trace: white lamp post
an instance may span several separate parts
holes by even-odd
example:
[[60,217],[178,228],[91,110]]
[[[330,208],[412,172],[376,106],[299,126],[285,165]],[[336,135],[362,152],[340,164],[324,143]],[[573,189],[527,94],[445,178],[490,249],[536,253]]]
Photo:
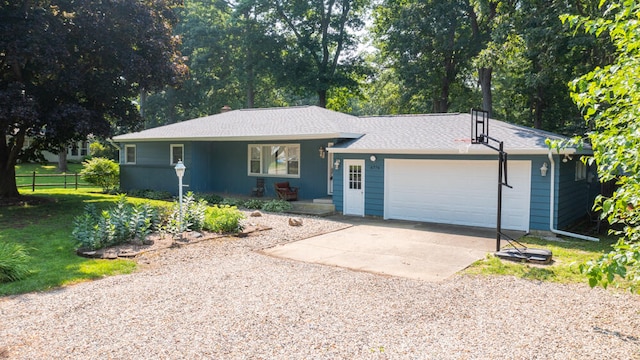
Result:
[[176,174],[178,178],[179,182],[179,223],[180,231],[184,230],[183,229],[183,212],[182,208],[183,188],[183,178],[186,168],[182,162],[183,161],[179,160],[175,167]]

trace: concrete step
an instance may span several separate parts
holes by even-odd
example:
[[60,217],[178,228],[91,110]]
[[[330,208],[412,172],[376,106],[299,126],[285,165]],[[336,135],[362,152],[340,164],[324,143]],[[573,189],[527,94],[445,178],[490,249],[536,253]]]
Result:
[[290,202],[292,206],[292,210],[288,211],[289,213],[319,216],[329,216],[335,214],[335,205],[331,203],[321,203],[301,201],[294,201]]

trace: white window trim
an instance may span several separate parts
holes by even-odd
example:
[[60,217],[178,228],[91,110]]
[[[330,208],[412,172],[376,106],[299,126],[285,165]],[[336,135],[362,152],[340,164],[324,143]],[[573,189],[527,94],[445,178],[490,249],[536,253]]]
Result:
[[[248,144],[247,149],[247,172],[248,176],[259,177],[269,177],[292,178],[300,178],[301,168],[301,147],[299,143],[285,143],[281,144]],[[251,148],[256,146],[265,147],[279,146],[290,147],[298,147],[298,174],[274,174],[252,173],[251,170]],[[262,170],[262,159],[261,157],[260,168]]]
[[180,160],[184,162],[185,159],[184,158],[185,153],[184,152],[184,144],[170,144],[170,165],[176,165],[177,163],[178,162],[173,162],[173,149],[178,147],[181,148],[182,158],[178,160]]
[[[136,164],[137,160],[137,150],[136,145],[125,145],[124,149],[123,164],[132,164],[132,165]],[[134,150],[134,161],[132,162],[128,162],[127,160],[128,156],[128,150],[126,150],[130,148],[133,148]]]

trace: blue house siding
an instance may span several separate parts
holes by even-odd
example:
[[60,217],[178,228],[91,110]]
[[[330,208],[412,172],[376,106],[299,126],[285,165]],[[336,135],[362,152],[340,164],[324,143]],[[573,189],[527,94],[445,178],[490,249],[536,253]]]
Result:
[[[497,160],[497,156],[487,155],[480,156],[444,155],[432,155],[428,156],[418,155],[376,155],[376,162],[371,162],[369,154],[334,154],[335,158],[341,161],[340,169],[334,171],[334,193],[333,200],[337,211],[343,212],[343,169],[344,159],[365,159],[365,215],[372,216],[384,216],[384,159],[427,159],[462,160]],[[530,217],[529,226],[531,230],[549,230],[550,192],[550,179],[551,173],[550,168],[545,177],[541,175],[540,169],[545,162],[550,167],[547,155],[524,156],[520,155],[511,155],[509,160],[526,160],[531,161]],[[556,192],[567,192],[567,196],[571,196],[569,191],[564,190],[574,184],[563,184],[562,187],[556,185]],[[556,205],[556,217],[558,212],[558,206]]]
[[[136,144],[136,164],[120,164],[120,186],[123,190],[140,189],[162,190],[177,194],[178,182],[173,165],[170,164],[170,145],[177,142],[141,142]],[[190,143],[184,143],[184,157],[183,162],[187,164],[191,163],[191,157],[192,153]],[[186,170],[183,181],[186,185],[190,182],[191,174],[190,168]],[[120,153],[124,155],[124,148],[125,144],[122,144]]]
[[[530,230],[541,230],[548,231],[550,228],[549,224],[550,214],[550,181],[551,171],[548,158],[545,154],[544,156],[536,156],[522,157],[531,160],[531,186],[530,209]],[[548,168],[546,176],[542,177],[540,168],[546,163]]]
[[589,175],[586,179],[576,180],[576,162],[581,160],[575,156],[574,159],[570,160],[565,163],[560,160],[556,163],[559,168],[560,175],[558,179],[558,198],[556,210],[557,224],[557,228],[564,228],[571,225],[586,215],[593,205],[594,197],[595,192],[593,188],[599,186],[597,182],[589,181]]
[[[299,187],[299,199],[309,199],[327,196],[328,178],[327,179],[328,155],[323,160],[319,155],[319,148],[328,144],[332,139],[323,140],[250,142],[240,141],[218,142],[184,142],[185,159],[183,161],[187,169],[183,183],[190,185],[188,190],[196,192],[209,192],[246,195],[251,195],[251,191],[255,187],[257,178],[265,178],[265,197],[275,197],[274,182],[289,181],[292,186]],[[121,165],[121,187],[126,190],[133,189],[143,189],[164,190],[177,194],[177,179],[174,169],[169,163],[170,145],[177,142],[141,142],[136,144],[137,161],[135,165]],[[289,177],[262,175],[248,175],[248,144],[300,144],[300,177]]]

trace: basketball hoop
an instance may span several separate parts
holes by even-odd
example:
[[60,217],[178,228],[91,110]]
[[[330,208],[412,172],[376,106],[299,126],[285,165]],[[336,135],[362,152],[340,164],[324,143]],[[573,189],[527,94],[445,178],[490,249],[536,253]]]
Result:
[[459,153],[464,154],[468,153],[469,151],[470,146],[471,148],[472,143],[471,139],[455,139],[457,140],[453,140],[458,143],[458,149]]

